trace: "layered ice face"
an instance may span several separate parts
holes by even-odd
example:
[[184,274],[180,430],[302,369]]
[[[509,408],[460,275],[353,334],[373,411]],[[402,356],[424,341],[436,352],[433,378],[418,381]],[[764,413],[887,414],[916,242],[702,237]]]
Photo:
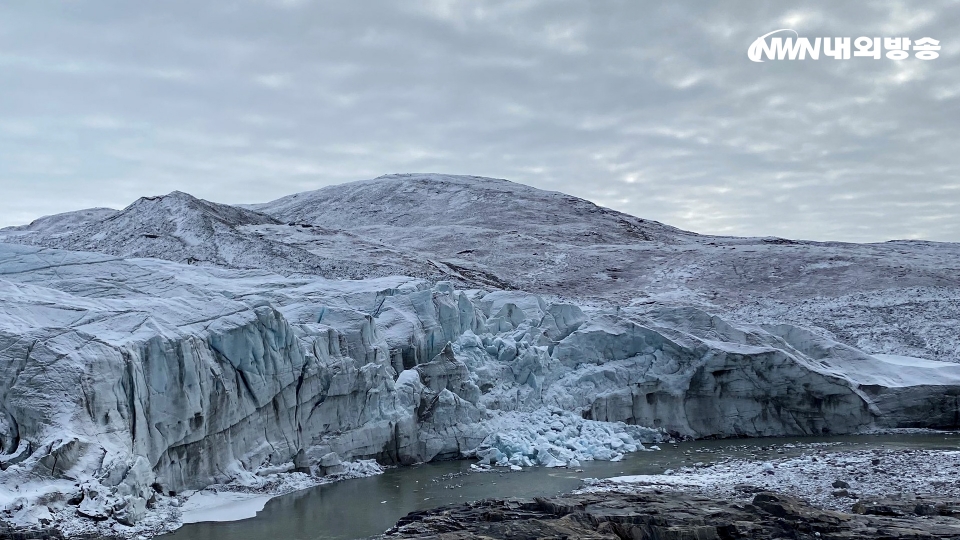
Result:
[[[53,490],[85,502],[85,513],[135,523],[153,495],[286,470],[334,474],[340,461],[375,459],[386,465],[475,456],[482,464],[510,466],[572,466],[589,459],[614,459],[663,438],[841,433],[876,427],[948,426],[955,422],[960,365],[900,357],[875,357],[793,325],[740,325],[698,309],[660,307],[588,308],[523,292],[470,290],[403,277],[358,281],[330,281],[310,276],[286,277],[259,270],[236,270],[0,244],[0,374],[7,383],[0,389],[3,501],[39,500]],[[58,479],[39,486],[27,478]]]

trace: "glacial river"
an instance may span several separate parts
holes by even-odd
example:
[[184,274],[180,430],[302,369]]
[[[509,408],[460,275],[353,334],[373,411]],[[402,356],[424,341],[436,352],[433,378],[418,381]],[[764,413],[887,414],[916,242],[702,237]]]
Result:
[[836,437],[782,438],[695,441],[661,445],[662,450],[629,454],[620,462],[584,462],[579,473],[571,469],[529,468],[519,472],[500,471],[476,472],[470,469],[471,460],[454,461],[391,469],[382,475],[325,485],[275,498],[254,518],[234,522],[189,524],[162,539],[167,540],[314,540],[367,538],[381,533],[409,512],[454,503],[494,497],[526,497],[558,494],[580,487],[582,479],[635,474],[658,474],[668,469],[732,458],[769,459],[794,456],[811,450],[809,443],[835,443],[818,449],[824,452],[871,449],[880,447],[895,448],[960,449],[960,433],[938,434],[840,436]]

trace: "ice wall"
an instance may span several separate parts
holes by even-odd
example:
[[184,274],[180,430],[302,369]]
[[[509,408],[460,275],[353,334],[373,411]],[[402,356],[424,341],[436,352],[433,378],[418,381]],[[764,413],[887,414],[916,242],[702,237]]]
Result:
[[70,480],[84,495],[89,513],[134,522],[154,489],[176,491],[226,481],[240,473],[289,466],[314,471],[333,452],[341,459],[374,458],[393,465],[473,455],[489,463],[564,465],[587,459],[610,459],[656,438],[658,433],[692,437],[844,433],[875,427],[957,427],[960,366],[916,359],[876,358],[790,325],[738,325],[693,308],[592,310],[515,291],[459,291],[444,283],[433,285],[406,278],[348,282],[285,278],[262,272],[232,271],[0,244],[0,479],[6,485],[30,475]]

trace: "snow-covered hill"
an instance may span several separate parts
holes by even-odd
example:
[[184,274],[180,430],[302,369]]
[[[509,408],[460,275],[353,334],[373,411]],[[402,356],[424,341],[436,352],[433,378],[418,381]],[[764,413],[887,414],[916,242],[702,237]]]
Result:
[[[589,275],[604,271],[603,246],[630,246],[672,243],[691,234],[664,225],[600,207],[590,202],[557,192],[545,191],[500,179],[432,174],[404,174],[345,184],[293,195],[269,203],[249,206],[284,221],[349,231],[359,236],[419,255],[432,261],[454,280],[543,292],[579,294],[582,288],[569,286],[581,282],[579,270],[589,266]],[[312,246],[290,237],[287,241],[313,251]]]
[[[0,229],[0,241],[110,254],[122,257],[157,258],[177,262],[233,268],[261,268],[289,274],[307,274],[338,278],[379,277],[389,275],[423,275],[441,277],[440,273],[428,263],[426,273],[413,261],[377,260],[376,245],[368,261],[340,254],[363,252],[366,242],[346,232],[314,228],[292,231],[270,216],[243,208],[201,200],[185,193],[175,191],[167,195],[141,198],[120,212],[104,209],[86,210],[42,218],[28,226]],[[315,254],[300,247],[303,242],[278,242],[270,230],[283,229],[282,239],[296,238],[298,234],[308,234],[314,243],[333,247],[325,252],[314,249]]]
[[574,244],[625,244],[640,240],[669,239],[684,232],[677,229],[604,208],[584,200],[558,192],[546,191],[501,179],[467,176],[428,174],[396,174],[375,179],[325,187],[315,191],[295,194],[268,203],[247,206],[285,221],[312,224],[334,229],[381,230],[392,228],[426,228],[455,226],[497,231],[503,233],[520,232],[544,239]]
[[17,232],[27,236],[31,234],[50,235],[68,234],[88,224],[101,221],[118,213],[118,211],[110,208],[93,208],[42,217],[26,225],[5,228],[0,231],[15,236]]

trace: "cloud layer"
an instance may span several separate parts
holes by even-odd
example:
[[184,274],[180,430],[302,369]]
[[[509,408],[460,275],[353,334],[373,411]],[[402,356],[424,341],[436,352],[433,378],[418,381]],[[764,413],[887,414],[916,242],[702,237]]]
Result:
[[[19,2],[0,8],[0,226],[23,223],[45,214],[92,206],[123,207],[138,196],[180,190],[218,202],[260,202],[298,191],[395,172],[429,171],[498,177],[570,193],[622,211],[704,233],[863,241],[909,238],[960,241],[960,38],[960,5],[954,2],[789,3],[514,0],[510,1],[311,2],[306,0],[134,3],[118,0],[93,3]],[[933,61],[869,59],[752,63],[745,52],[755,38],[777,28],[793,28],[803,36],[933,37],[942,41],[941,57]]]

